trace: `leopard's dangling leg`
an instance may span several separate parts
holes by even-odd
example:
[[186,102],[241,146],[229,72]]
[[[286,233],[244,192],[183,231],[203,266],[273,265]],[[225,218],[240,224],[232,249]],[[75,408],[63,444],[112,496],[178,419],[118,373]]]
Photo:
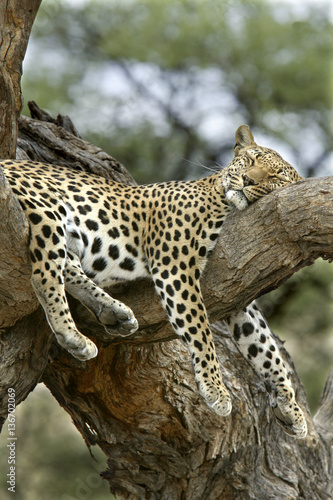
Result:
[[276,402],[273,406],[273,410],[276,416],[281,422],[285,432],[297,438],[305,438],[307,434],[307,424],[303,413],[295,399],[295,393],[290,381],[289,371],[283,359],[273,335],[255,302],[253,302],[243,310],[231,315],[226,322],[232,335],[244,357],[250,361],[257,373],[272,384],[277,393]]
[[89,309],[103,325],[108,333],[124,336],[130,335],[136,331],[138,327],[138,323],[131,309],[121,302],[113,298],[96,285],[84,272],[81,266],[79,257],[73,251],[68,251],[64,272],[66,290],[74,297],[81,301],[83,305]]
[[66,296],[63,275],[67,254],[66,239],[65,235],[66,215],[65,209],[60,205],[59,209],[53,211],[52,219],[49,212],[44,216],[31,213],[27,208],[27,214],[31,222],[30,249],[32,272],[31,282],[38,299],[44,310],[49,324],[57,339],[58,343],[75,357],[82,361],[94,358],[97,354],[97,348],[94,343],[78,331],[71,315]]
[[159,267],[152,268],[152,273],[156,290],[169,317],[170,322],[175,332],[186,344],[190,352],[196,381],[200,395],[205,399],[207,405],[216,413],[221,416],[226,416],[230,414],[232,409],[231,397],[223,382],[212,336],[209,326],[206,310],[203,301],[198,281],[194,279],[195,270],[190,271],[186,278],[186,284],[181,288],[181,280],[175,275],[173,280],[165,281],[165,275],[172,275],[172,270],[175,266],[171,262],[169,266],[165,265],[161,271]]

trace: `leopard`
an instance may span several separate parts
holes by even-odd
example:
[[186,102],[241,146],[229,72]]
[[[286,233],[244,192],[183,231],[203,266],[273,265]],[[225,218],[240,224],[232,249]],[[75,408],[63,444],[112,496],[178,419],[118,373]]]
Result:
[[[15,196],[23,210],[29,224],[30,235],[31,283],[59,345],[80,361],[85,362],[98,355],[96,344],[79,331],[72,317],[68,302],[67,293],[80,301],[96,318],[110,336],[130,336],[140,327],[132,310],[104,290],[116,283],[146,278],[152,279],[172,328],[178,338],[186,344],[192,363],[198,391],[210,409],[223,418],[232,412],[232,398],[224,383],[200,286],[200,279],[208,259],[217,242],[228,214],[244,210],[261,197],[302,179],[295,169],[274,150],[257,145],[248,125],[240,125],[235,134],[234,159],[224,168],[219,168],[208,176],[194,180],[167,181],[143,185],[127,185],[69,167],[30,160],[2,160],[0,164]],[[273,387],[276,395],[272,404],[274,412],[286,432],[295,438],[306,438],[307,428],[305,417],[297,402],[290,378],[291,369],[284,360],[274,336],[257,305],[254,301],[241,311],[235,311],[226,320],[232,337],[241,352],[261,377]]]

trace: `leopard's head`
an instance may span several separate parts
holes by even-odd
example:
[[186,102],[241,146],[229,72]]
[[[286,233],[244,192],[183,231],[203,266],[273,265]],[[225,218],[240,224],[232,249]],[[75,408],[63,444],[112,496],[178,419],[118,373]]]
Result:
[[223,185],[227,200],[239,210],[243,210],[249,204],[276,189],[298,181],[302,179],[293,167],[288,163],[275,151],[271,149],[259,146],[255,142],[252,133],[247,125],[241,125],[237,130],[235,136],[236,143],[234,148],[235,156],[234,160],[223,170]]

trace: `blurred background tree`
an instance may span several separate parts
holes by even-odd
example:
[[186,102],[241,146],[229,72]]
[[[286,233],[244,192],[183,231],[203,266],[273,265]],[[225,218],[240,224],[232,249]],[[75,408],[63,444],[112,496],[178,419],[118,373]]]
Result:
[[306,4],[271,1],[161,0],[93,1],[85,0],[68,2],[49,0],[43,3],[34,28],[24,69],[23,91],[26,100],[36,97],[40,105],[55,113],[68,113],[85,136],[121,160],[140,183],[172,178],[184,178],[206,174],[200,165],[227,164],[231,158],[234,130],[242,123],[250,124],[258,139],[288,152],[291,161],[304,174],[327,173],[332,155],[332,147],[329,112],[332,96],[331,86],[332,28],[328,17],[329,3],[315,2]]
[[[228,0],[47,0],[42,3],[32,34],[24,66],[23,93],[26,101],[33,100],[52,114],[69,114],[82,135],[120,160],[140,183],[171,179],[185,179],[207,175],[206,169],[226,164],[232,159],[233,138],[236,128],[244,122],[250,125],[258,143],[276,149],[304,176],[331,175],[333,167],[332,120],[332,21],[330,1]],[[279,289],[261,298],[260,302],[274,330],[283,338],[287,338],[287,347],[306,386],[310,404],[315,409],[333,357],[332,267],[322,261],[301,271]],[[46,491],[45,478],[53,477],[47,499],[79,498],[73,476],[85,481],[90,472],[71,470],[75,463],[90,462],[89,469],[93,474],[88,451],[74,446],[74,456],[66,461],[61,449],[55,454],[55,447],[42,432],[42,423],[57,411],[55,402],[46,404],[33,393],[20,408],[21,435],[26,435],[18,445],[21,475],[25,482],[31,475],[30,463],[39,468],[40,457],[45,468],[48,460],[34,453],[50,446],[55,462],[31,483],[32,498],[43,498],[41,491]],[[98,487],[85,497],[104,500],[106,492]],[[68,481],[72,480],[72,490],[66,480],[64,468],[69,471]],[[59,431],[60,441],[70,439]],[[61,409],[56,418],[67,417]]]

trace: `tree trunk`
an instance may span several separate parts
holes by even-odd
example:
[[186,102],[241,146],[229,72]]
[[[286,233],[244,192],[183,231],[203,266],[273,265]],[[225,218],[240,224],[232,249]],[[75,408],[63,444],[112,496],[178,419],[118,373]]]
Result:
[[37,12],[42,0],[31,0],[27,1],[17,0],[0,1],[0,112],[0,158],[15,158],[18,126],[17,122],[22,108],[22,98],[20,84],[22,73],[22,63],[26,50],[32,26]]
[[[113,492],[122,498],[141,499],[263,499],[329,499],[332,494],[332,462],[330,452],[333,441],[333,371],[328,378],[318,412],[313,422],[309,414],[303,386],[295,374],[294,381],[300,404],[307,413],[309,434],[303,442],[287,436],[280,427],[269,406],[269,396],[262,381],[239,352],[223,323],[215,323],[213,328],[224,379],[233,399],[233,413],[222,419],[210,410],[198,394],[188,352],[175,337],[150,282],[145,280],[123,285],[110,293],[132,307],[140,323],[140,329],[129,339],[110,340],[88,311],[78,301],[69,298],[74,318],[81,331],[93,339],[99,347],[98,358],[85,363],[74,359],[56,343],[30,287],[26,221],[8,186],[2,176],[0,214],[3,243],[0,250],[1,336],[0,392],[2,420],[7,416],[7,391],[10,386],[16,389],[17,404],[26,397],[38,381],[43,381],[73,420],[88,445],[98,444],[108,457],[108,468],[103,474]],[[332,177],[305,181],[266,196],[243,212],[230,214],[202,279],[205,302],[212,321],[220,320],[234,308],[240,308],[262,293],[279,285],[296,270],[313,262],[318,257],[333,258],[333,219],[331,215]],[[68,165],[124,182],[135,182],[121,164],[94,146],[82,140],[68,118],[59,117],[55,121],[31,103],[31,110],[40,120],[21,117],[17,157]],[[6,243],[15,237],[14,252]],[[292,364],[288,353],[283,350],[285,358]]]

